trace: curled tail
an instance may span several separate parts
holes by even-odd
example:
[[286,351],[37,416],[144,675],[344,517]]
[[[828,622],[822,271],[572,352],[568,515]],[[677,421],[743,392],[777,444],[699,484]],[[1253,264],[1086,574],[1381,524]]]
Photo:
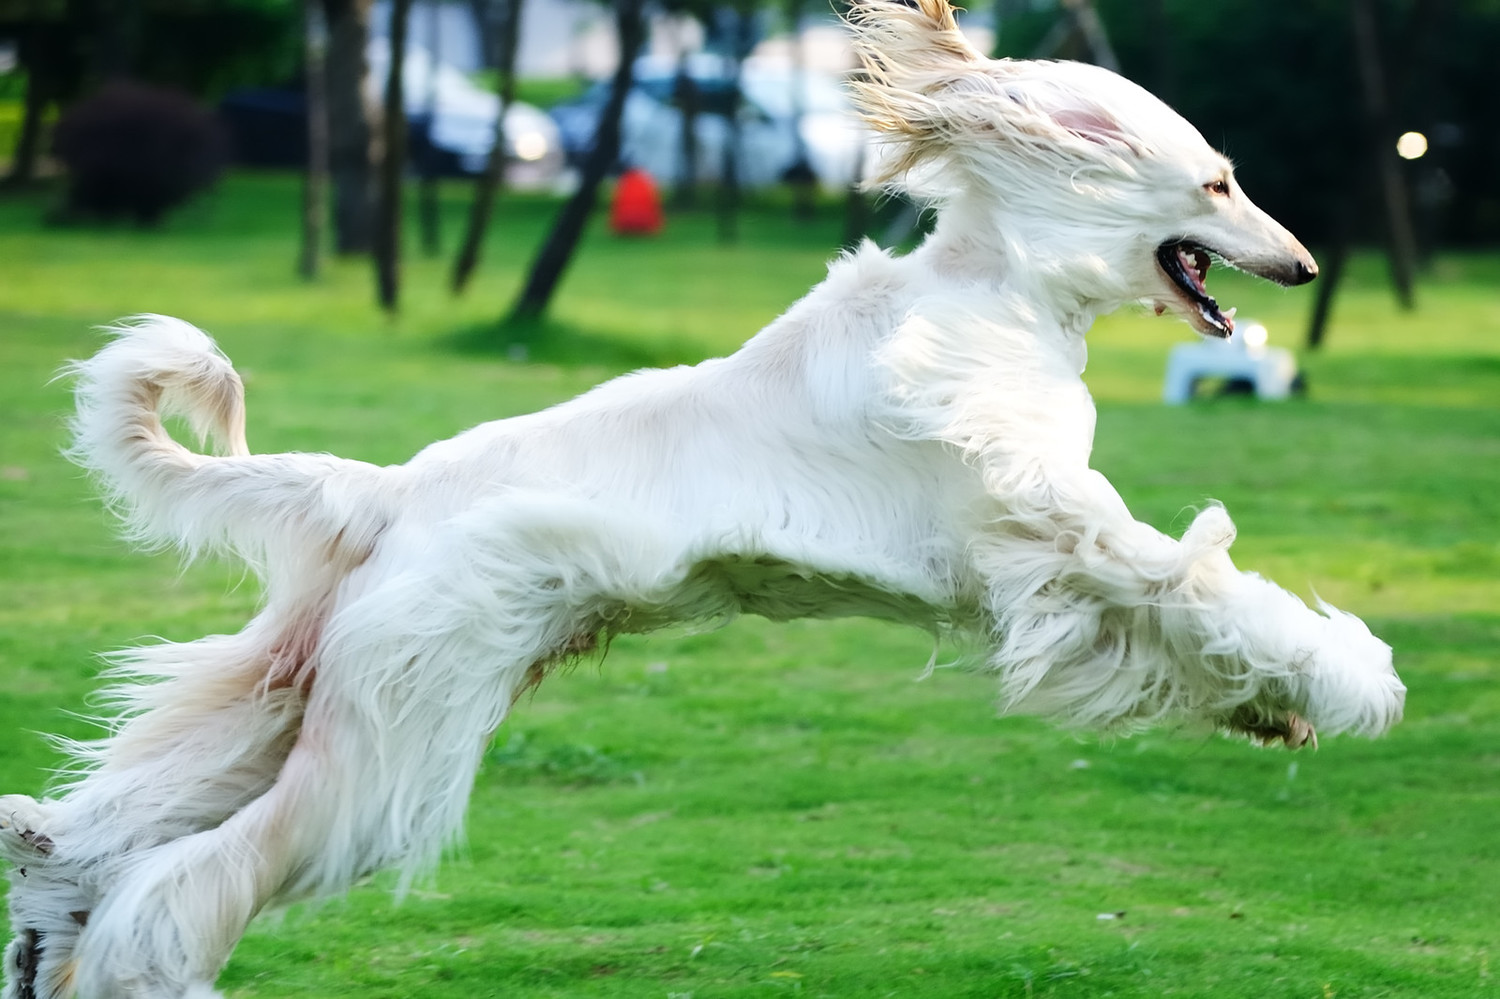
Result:
[[70,425],[74,437],[68,456],[96,477],[137,538],[148,543],[176,543],[195,550],[198,541],[177,522],[177,507],[184,490],[209,457],[189,450],[171,437],[162,423],[163,416],[184,416],[201,441],[212,437],[222,453],[238,456],[249,455],[244,435],[244,398],[242,380],[211,339],[188,323],[162,316],[143,316],[107,329],[114,340],[88,360],[72,362],[65,371],[75,377],[75,414]]
[[[207,549],[231,551],[260,568],[279,554],[298,562],[317,552],[317,561],[336,560],[351,548],[367,553],[381,527],[380,503],[372,502],[382,470],[363,463],[316,454],[251,455],[246,447],[244,393],[240,376],[210,338],[189,323],[163,316],[143,315],[109,328],[113,339],[93,357],[70,364],[64,372],[75,379],[75,412],[69,457],[96,477],[133,541],[148,547],[177,546],[191,557]],[[173,439],[162,422],[168,416],[183,416],[202,441],[213,439],[219,454],[198,453]]]
[[[248,453],[244,432],[244,396],[240,378],[210,338],[186,322],[146,315],[111,328],[111,341],[92,358],[69,365],[77,396],[69,456],[97,479],[134,540],[149,545],[232,552],[246,559],[266,579],[265,607],[240,633],[130,649],[110,657],[101,740],[54,740],[66,759],[51,801],[12,795],[0,798],[0,858],[13,864],[7,906],[16,937],[4,953],[2,999],[60,999],[81,995],[209,996],[214,960],[188,967],[208,939],[200,927],[230,925],[241,916],[242,880],[218,894],[188,865],[161,868],[178,891],[154,910],[141,901],[155,885],[141,875],[169,848],[204,842],[274,785],[298,736],[317,666],[318,644],[346,573],[371,553],[400,492],[401,473],[324,455]],[[213,438],[220,454],[201,453],[173,440],[162,419],[180,415],[203,439]],[[243,871],[249,844],[236,839],[224,851],[226,872]],[[139,955],[151,947],[170,956],[148,965]],[[206,899],[205,907],[186,909],[188,899]]]

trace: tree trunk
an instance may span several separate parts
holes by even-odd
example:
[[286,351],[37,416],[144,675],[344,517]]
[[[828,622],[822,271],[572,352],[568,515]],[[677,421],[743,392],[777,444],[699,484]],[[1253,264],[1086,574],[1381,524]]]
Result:
[[726,110],[726,135],[717,203],[718,237],[720,243],[730,244],[738,240],[738,216],[741,198],[739,170],[741,154],[741,137],[740,112],[742,96],[741,85],[743,62],[751,47],[752,16],[749,12],[737,10],[731,13],[732,76],[729,82],[728,102]]
[[1416,256],[1409,195],[1395,147],[1395,130],[1392,126],[1386,87],[1386,74],[1381,56],[1373,6],[1369,0],[1353,0],[1351,8],[1357,62],[1364,93],[1371,154],[1375,160],[1385,218],[1391,276],[1401,308],[1409,310],[1414,307],[1413,274]]
[[[863,183],[869,151],[869,139],[861,139],[852,173],[845,191],[844,211],[843,215],[844,227],[841,245],[846,250],[856,248],[867,235],[871,220],[870,204]],[[869,78],[860,69],[849,74],[849,83],[861,82]]]
[[430,138],[438,111],[438,71],[441,59],[441,4],[436,0],[427,0],[427,17],[429,67],[426,112],[428,142],[424,144],[426,155],[418,162],[418,216],[422,250],[426,256],[433,257],[440,255],[441,245],[438,171],[435,151],[431,146]]
[[1177,103],[1177,92],[1173,42],[1172,23],[1168,17],[1164,5],[1164,0],[1144,0],[1142,7],[1144,21],[1150,40],[1149,50],[1151,58],[1150,88],[1157,97],[1171,106]]
[[868,145],[862,141],[857,154],[853,172],[845,192],[843,220],[843,233],[841,245],[845,250],[852,250],[859,246],[866,236],[870,225],[870,206],[862,184]]
[[471,16],[477,29],[481,63],[486,67],[491,68],[498,66],[500,59],[496,45],[497,29],[494,23],[498,15],[495,10],[498,0],[468,0]]
[[398,308],[402,210],[402,184],[406,161],[406,124],[403,78],[407,28],[412,0],[392,0],[389,34],[389,70],[384,90],[383,111],[383,151],[379,174],[379,194],[375,240],[375,259],[379,305],[389,313],[394,313]]
[[620,45],[620,62],[613,80],[610,97],[601,115],[593,146],[583,168],[579,189],[560,210],[547,239],[533,262],[526,285],[511,311],[508,322],[523,322],[539,318],[545,311],[566,268],[570,262],[597,200],[599,185],[618,160],[623,107],[633,82],[633,68],[636,55],[645,40],[645,24],[642,12],[642,0],[616,0],[617,29]]
[[695,208],[697,203],[699,150],[697,133],[699,110],[701,102],[697,83],[692,76],[689,61],[690,53],[685,44],[680,48],[673,93],[679,116],[679,149],[678,170],[673,198],[673,206],[684,209]]
[[718,193],[716,201],[717,237],[721,244],[734,244],[738,238],[738,216],[741,198],[739,167],[741,143],[741,130],[739,120],[740,92],[740,62],[736,60],[728,97],[726,134],[723,148]]
[[371,0],[322,0],[329,37],[326,59],[326,92],[329,127],[330,174],[334,190],[335,248],[341,254],[365,253],[371,249],[373,224],[371,129],[369,112],[362,89],[367,70],[366,49],[368,41]]
[[42,146],[41,141],[46,110],[54,98],[50,48],[56,43],[43,26],[33,26],[22,39],[19,48],[20,63],[26,71],[27,85],[23,107],[23,115],[10,171],[3,182],[5,186],[22,186],[35,180]]
[[142,21],[140,0],[103,0],[96,9],[97,17],[93,63],[95,76],[102,80],[130,77],[134,75],[140,47]]
[[484,238],[492,215],[494,202],[503,184],[507,152],[507,144],[504,127],[505,115],[514,98],[516,83],[515,68],[523,0],[499,0],[500,9],[495,20],[495,36],[488,48],[498,56],[499,105],[495,128],[494,144],[484,171],[477,180],[463,244],[455,261],[451,284],[452,291],[456,296],[464,291],[481,257]]
[[307,280],[315,280],[320,274],[326,216],[329,163],[329,131],[325,71],[327,33],[321,10],[315,0],[304,0],[304,60],[308,153],[303,192],[302,241],[297,273]]
[[1080,58],[1115,72],[1119,72],[1119,63],[1102,22],[1091,0],[1060,0],[1062,14],[1029,54],[1032,59]]
[[1062,4],[1075,29],[1084,42],[1093,63],[1116,73],[1120,72],[1120,66],[1102,22],[1091,0],[1062,0]]
[[1319,277],[1316,299],[1306,338],[1306,347],[1310,352],[1319,349],[1324,340],[1328,324],[1331,318],[1332,306],[1343,275],[1350,251],[1349,235],[1345,227],[1340,227],[1330,251],[1324,260]]
[[786,11],[792,27],[791,51],[792,71],[792,87],[791,128],[794,150],[792,161],[786,171],[783,179],[791,188],[793,202],[792,217],[802,222],[811,219],[815,213],[815,196],[818,184],[818,178],[812,166],[803,130],[806,111],[807,79],[803,9],[806,0],[787,0]]

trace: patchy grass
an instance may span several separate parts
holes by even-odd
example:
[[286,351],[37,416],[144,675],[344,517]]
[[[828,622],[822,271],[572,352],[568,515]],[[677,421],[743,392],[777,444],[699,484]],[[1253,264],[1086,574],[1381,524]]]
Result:
[[[1142,518],[1171,531],[1210,496],[1225,501],[1241,526],[1237,561],[1365,615],[1393,645],[1410,691],[1408,719],[1384,741],[1328,740],[1317,754],[1286,755],[1184,730],[1100,743],[1023,719],[996,719],[990,680],[949,670],[918,682],[930,650],[924,637],[868,622],[737,623],[717,633],[618,639],[604,660],[550,680],[498,736],[474,795],[467,847],[427,886],[397,906],[382,881],[339,900],[258,921],[224,974],[231,996],[840,997],[1473,997],[1496,991],[1500,709],[1500,408],[1500,257],[1440,257],[1424,282],[1416,315],[1396,313],[1377,259],[1356,260],[1324,353],[1307,361],[1311,398],[1275,406],[1228,398],[1172,410],[1157,404],[1166,346],[1188,336],[1181,325],[1123,313],[1095,328],[1089,379],[1101,406],[1096,460]],[[387,463],[480,420],[549,405],[633,363],[672,363],[730,350],[817,280],[839,234],[836,212],[799,228],[776,205],[751,211],[737,247],[718,247],[709,217],[674,218],[663,240],[624,243],[594,232],[566,281],[539,363],[513,363],[493,332],[553,204],[508,198],[478,287],[457,304],[444,293],[445,261],[411,260],[404,313],[392,322],[374,312],[367,265],[338,261],[315,287],[293,277],[295,188],[286,178],[242,176],[159,231],[46,229],[40,200],[0,201],[0,790],[38,791],[53,757],[33,731],[84,732],[75,718],[95,680],[91,653],[157,634],[180,639],[241,626],[257,597],[235,567],[176,565],[125,550],[80,476],[57,456],[69,399],[50,374],[97,342],[87,327],[139,310],[179,314],[212,330],[248,377],[251,444],[259,450],[316,449]],[[1293,343],[1311,297],[1214,274],[1215,294]],[[450,241],[463,205],[455,187],[447,203]]]

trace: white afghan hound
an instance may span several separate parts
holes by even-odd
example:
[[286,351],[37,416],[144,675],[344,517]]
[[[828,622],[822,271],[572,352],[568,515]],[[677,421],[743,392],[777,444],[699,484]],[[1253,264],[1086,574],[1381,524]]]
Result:
[[[1286,285],[1315,276],[1309,252],[1245,196],[1225,159],[1176,113],[1130,82],[1090,65],[987,60],[963,40],[946,0],[859,0],[851,16],[866,74],[856,88],[864,117],[890,140],[883,178],[937,207],[936,229],[920,248],[899,259],[867,245],[833,264],[826,280],[730,358],[628,375],[545,412],[481,425],[389,469],[318,454],[250,454],[244,441],[242,383],[208,337],[181,321],[149,316],[125,325],[98,355],[78,364],[74,458],[97,477],[139,543],[233,553],[264,579],[264,608],[240,633],[127,651],[112,660],[118,717],[106,739],[71,747],[74,775],[53,800],[0,799],[0,848],[12,864],[5,999],[205,996],[250,919],[265,906],[342,891],[363,874],[394,866],[409,877],[432,864],[459,829],[484,746],[522,692],[607,635],[751,613],[774,619],[859,615],[904,622],[979,644],[1010,708],[1113,731],[1184,717],[1297,747],[1319,729],[1377,734],[1399,719],[1405,698],[1388,650],[1356,617],[1302,601],[1230,562],[1234,526],[1221,507],[1205,508],[1179,541],[1133,519],[1113,487],[1088,465],[1096,412],[1080,379],[1092,319],[1132,300],[1181,314],[1201,333],[1228,337],[1234,323],[1203,287],[1211,258]],[[163,430],[164,413],[180,413],[221,444],[221,457],[185,449]]]

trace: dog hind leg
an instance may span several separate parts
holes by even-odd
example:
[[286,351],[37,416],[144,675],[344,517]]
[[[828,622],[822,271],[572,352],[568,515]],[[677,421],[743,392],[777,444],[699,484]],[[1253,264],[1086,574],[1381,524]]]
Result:
[[490,734],[505,716],[515,696],[536,677],[536,667],[577,646],[581,635],[599,630],[587,574],[551,564],[571,555],[527,556],[485,539],[461,537],[419,569],[382,578],[333,615],[316,652],[316,674],[295,744],[271,787],[219,825],[137,852],[94,911],[78,942],[78,987],[83,996],[142,995],[166,999],[209,988],[251,918],[265,905],[345,890],[358,878],[385,867],[401,866],[405,882],[432,863],[461,827],[467,799]]
[[301,715],[300,691],[266,688],[266,660],[253,625],[237,636],[216,636],[185,644],[165,644],[133,651],[116,659],[115,676],[140,682],[117,686],[111,699],[128,705],[127,717],[110,736],[97,742],[67,744],[76,773],[61,798],[39,802],[19,794],[0,799],[0,851],[11,864],[9,910],[16,936],[7,951],[5,999],[34,996],[45,999],[73,995],[75,945],[95,906],[138,851],[215,826],[271,785],[291,746]]

